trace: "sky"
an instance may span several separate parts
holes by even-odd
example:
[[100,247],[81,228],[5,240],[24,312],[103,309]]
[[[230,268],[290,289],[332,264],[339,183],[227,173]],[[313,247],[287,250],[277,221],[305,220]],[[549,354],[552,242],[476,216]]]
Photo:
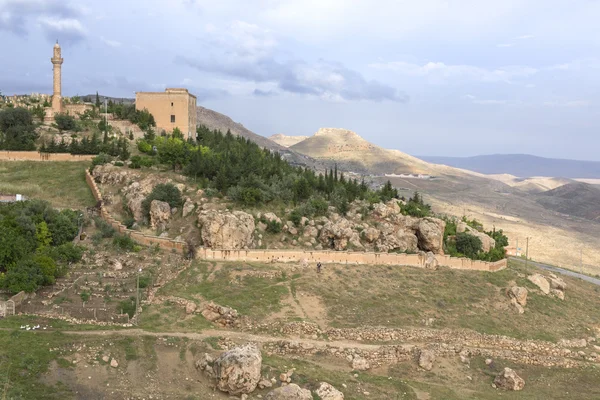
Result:
[[416,155],[463,156],[504,153],[526,153],[540,156],[600,161],[600,35],[596,26],[600,17],[600,0],[211,0],[75,0],[0,0],[0,91],[4,94],[52,93],[52,46],[58,38],[63,51],[63,96],[99,94],[117,97],[134,97],[134,91],[161,91],[168,87],[185,87],[198,97],[198,104],[225,114],[258,134],[311,135],[323,126],[351,129],[374,144]]

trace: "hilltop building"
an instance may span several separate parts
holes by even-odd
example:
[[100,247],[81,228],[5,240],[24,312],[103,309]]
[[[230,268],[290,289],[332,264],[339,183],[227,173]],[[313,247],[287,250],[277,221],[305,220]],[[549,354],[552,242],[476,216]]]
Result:
[[195,138],[197,122],[196,97],[183,88],[168,88],[163,92],[136,92],[136,100],[135,104],[137,110],[147,109],[154,117],[156,124],[158,130],[164,130],[171,133],[175,128],[179,128],[185,137],[191,138]]
[[61,91],[62,65],[64,60],[61,56],[61,49],[58,40],[54,46],[53,55],[51,59],[53,66],[53,84],[52,109],[52,114],[61,113],[62,111],[62,95]]

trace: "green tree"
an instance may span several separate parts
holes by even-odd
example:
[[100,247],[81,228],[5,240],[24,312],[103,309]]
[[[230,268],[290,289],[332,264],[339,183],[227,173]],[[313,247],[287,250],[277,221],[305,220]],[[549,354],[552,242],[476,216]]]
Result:
[[470,258],[475,258],[482,249],[482,244],[481,239],[475,236],[469,234],[465,232],[461,232],[456,235],[456,248],[458,252]]
[[37,248],[39,250],[43,250],[51,244],[52,240],[52,236],[49,229],[47,224],[45,221],[41,221],[36,227],[36,237],[38,245]]
[[77,131],[77,123],[74,117],[66,113],[58,113],[54,115],[57,128],[62,132],[65,131]]
[[98,107],[98,110],[101,106],[100,99],[98,92],[97,90],[95,100],[95,105],[97,109]]
[[0,111],[0,149],[11,150],[35,150],[35,140],[39,137],[36,132],[31,113],[24,108],[9,108]]
[[153,200],[157,200],[167,202],[171,208],[176,207],[180,207],[183,203],[180,190],[177,187],[170,183],[164,184],[159,184],[155,186],[150,194],[146,197],[142,203],[142,209],[145,216],[148,216],[150,211],[150,207]]

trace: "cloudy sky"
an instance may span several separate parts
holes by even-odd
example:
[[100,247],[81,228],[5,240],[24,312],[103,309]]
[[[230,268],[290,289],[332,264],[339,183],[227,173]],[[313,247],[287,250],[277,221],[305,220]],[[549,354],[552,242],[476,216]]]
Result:
[[600,16],[600,0],[587,0],[157,0],[0,0],[0,48],[4,57],[0,69],[0,90],[5,94],[51,92],[51,47],[57,38],[63,47],[63,95],[99,93],[119,97],[133,97],[135,91],[162,90],[166,87],[187,87],[198,96],[199,104],[226,114],[259,134],[312,135],[319,127],[344,127],[379,145],[418,155],[462,156],[497,153],[528,153],[537,155],[600,161],[600,37],[597,26]]

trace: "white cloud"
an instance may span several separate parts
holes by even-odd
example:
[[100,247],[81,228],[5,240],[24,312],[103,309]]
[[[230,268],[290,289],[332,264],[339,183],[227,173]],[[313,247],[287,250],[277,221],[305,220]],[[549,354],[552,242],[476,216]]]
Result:
[[524,35],[516,37],[515,39],[522,40],[532,39],[536,36],[529,34],[525,35]]
[[526,78],[534,75],[538,73],[538,69],[526,66],[508,66],[494,69],[490,69],[469,65],[448,65],[442,62],[429,62],[422,65],[398,61],[383,63],[376,63],[370,64],[370,67],[382,70],[389,70],[401,74],[411,76],[417,76],[429,78],[431,83],[440,83],[448,81],[463,81],[467,80],[493,83],[496,82],[504,82],[509,83],[515,79]]
[[118,41],[112,40],[107,39],[102,36],[101,35],[100,39],[104,44],[110,47],[112,47],[117,48],[122,46],[122,43]]
[[56,39],[60,38],[64,41],[77,41],[85,37],[86,33],[80,21],[73,18],[63,18],[50,16],[48,17],[39,17],[38,22],[49,38],[52,38],[53,34]]
[[512,43],[503,43],[501,44],[497,44],[496,47],[505,48],[512,47],[515,45]]

